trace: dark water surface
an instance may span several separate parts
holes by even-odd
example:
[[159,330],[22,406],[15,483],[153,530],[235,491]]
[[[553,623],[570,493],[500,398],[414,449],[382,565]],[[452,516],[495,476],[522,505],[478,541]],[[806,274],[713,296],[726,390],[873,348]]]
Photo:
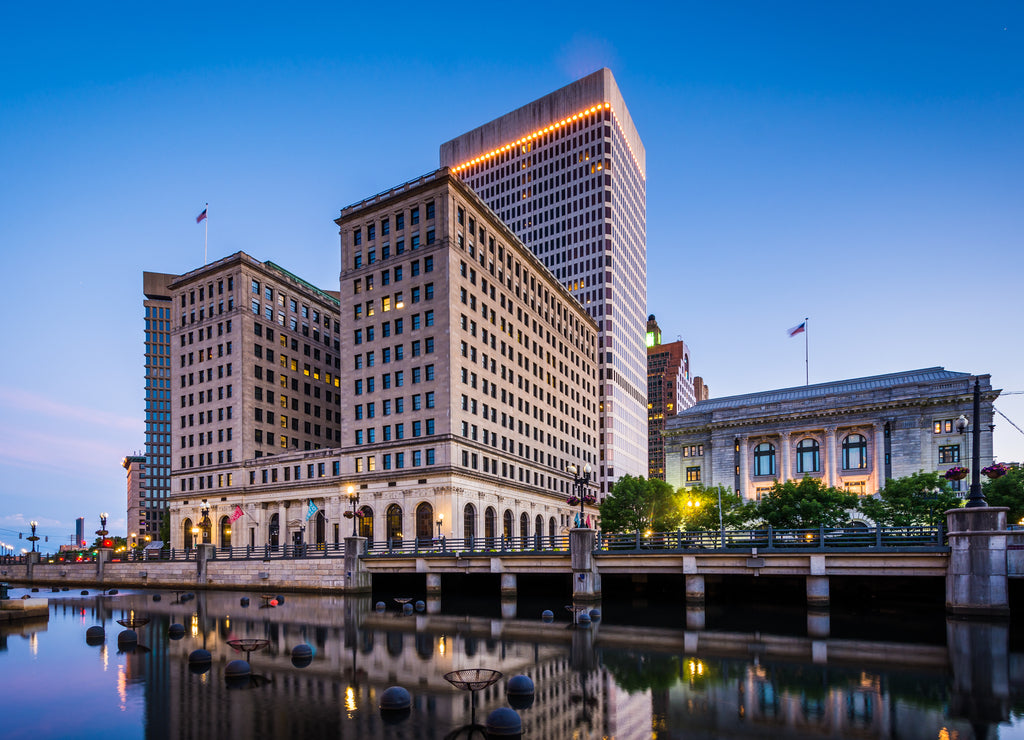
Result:
[[[537,688],[532,706],[518,710],[526,739],[609,738],[620,740],[683,738],[1024,738],[1024,632],[1015,623],[950,621],[930,604],[919,608],[809,613],[802,608],[719,605],[697,610],[661,599],[603,603],[601,621],[588,628],[576,628],[563,604],[547,598],[507,605],[491,598],[449,600],[407,617],[387,593],[387,610],[378,613],[371,599],[285,594],[283,604],[267,607],[256,592],[199,592],[184,601],[168,591],[79,595],[79,589],[54,593],[44,589],[31,596],[49,599],[49,619],[0,625],[0,736],[7,738],[397,738],[467,738],[472,711],[469,693],[455,689],[442,677],[449,671],[472,667],[497,669],[505,678],[477,695],[476,721],[481,724],[492,710],[509,705],[504,684],[515,674],[529,675]],[[230,661],[245,657],[227,644],[235,638],[265,638],[268,646],[251,654],[253,678],[231,688],[224,674]],[[390,725],[378,709],[382,691],[397,684],[411,692],[412,706],[409,717]],[[149,618],[138,630],[138,647],[119,641],[119,618]],[[190,669],[189,655],[200,648],[213,654],[209,669]],[[311,662],[293,661],[292,648],[304,644],[313,648]],[[104,639],[86,642],[88,627],[104,626]],[[169,625],[182,624],[185,636],[172,640]],[[553,624],[540,620],[544,608],[556,612]],[[29,591],[11,589],[12,599]]]

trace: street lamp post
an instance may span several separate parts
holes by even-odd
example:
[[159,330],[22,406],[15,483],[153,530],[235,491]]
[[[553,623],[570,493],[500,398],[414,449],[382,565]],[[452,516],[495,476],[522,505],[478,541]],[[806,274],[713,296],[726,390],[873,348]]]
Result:
[[357,507],[359,500],[359,495],[353,485],[348,485],[347,494],[352,507],[351,517],[353,521],[353,528],[352,535],[353,537],[357,536],[357,522],[358,518],[357,513]]
[[980,480],[980,387],[980,382],[976,379],[973,391],[972,457],[971,468],[971,485],[966,507],[971,508],[989,506],[983,492]]
[[438,531],[438,539],[440,539],[442,535],[442,527],[444,516],[443,512],[438,515],[437,525]]
[[105,538],[108,533],[106,526],[108,518],[108,514],[105,512],[99,515],[100,520],[101,524],[101,529],[96,532],[101,538]]
[[203,499],[201,507],[202,521],[201,520],[202,540],[204,544],[210,543],[210,527],[209,514],[210,508],[207,499]]
[[39,539],[36,535],[36,530],[38,525],[37,521],[34,520],[30,522],[30,526],[32,534],[28,539],[32,542],[32,552],[36,552],[36,541]]
[[578,527],[585,527],[585,516],[584,507],[585,503],[593,503],[595,496],[588,492],[588,487],[590,482],[591,466],[587,463],[581,471],[576,465],[569,465],[568,470],[573,476],[573,498],[578,498],[580,507]]

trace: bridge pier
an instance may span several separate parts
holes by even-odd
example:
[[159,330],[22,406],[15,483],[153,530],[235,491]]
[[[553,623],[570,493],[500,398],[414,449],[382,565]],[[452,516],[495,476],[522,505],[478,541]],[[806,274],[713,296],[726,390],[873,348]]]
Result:
[[809,609],[807,613],[807,633],[809,637],[821,639],[830,637],[830,612],[826,610]]
[[345,541],[345,551],[344,564],[346,576],[345,581],[345,592],[350,593],[369,593],[371,589],[371,581],[369,573],[364,569],[361,557],[365,550],[366,538],[358,536],[346,536]]
[[686,616],[686,629],[694,631],[704,630],[706,626],[706,610],[703,604],[696,606],[687,606],[685,610]]
[[1007,507],[983,507],[954,509],[946,512],[948,537],[950,552],[946,578],[946,610],[955,614],[1009,615],[1007,572],[1007,540],[1006,521]]
[[426,594],[428,598],[435,597],[439,598],[442,593],[442,577],[440,573],[428,573],[426,575]]
[[685,597],[687,605],[704,605],[706,596],[705,589],[705,576],[696,574],[687,574],[685,577]]
[[595,530],[588,528],[575,528],[570,530],[570,556],[573,575],[573,602],[599,601],[601,597],[601,589],[600,576],[597,570],[593,554],[596,537]]
[[517,597],[517,577],[515,573],[500,573],[500,595],[502,601],[509,600],[515,600]]
[[807,603],[809,607],[826,608],[829,606],[830,602],[829,580],[828,576],[818,575],[806,576],[806,585]]
[[197,577],[196,575],[197,584],[201,586],[206,586],[208,579],[208,562],[216,557],[216,546],[211,543],[201,543],[196,546],[197,551],[196,555]]

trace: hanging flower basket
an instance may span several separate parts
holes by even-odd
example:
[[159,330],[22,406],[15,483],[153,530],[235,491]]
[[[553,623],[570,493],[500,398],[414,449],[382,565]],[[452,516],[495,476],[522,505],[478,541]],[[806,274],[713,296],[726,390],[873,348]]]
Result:
[[343,514],[344,517],[348,519],[359,518],[363,518],[367,515],[361,510],[354,513],[351,511],[345,511]]
[[575,496],[570,496],[566,499],[566,503],[570,506],[574,506],[580,504],[580,499]]
[[1002,463],[997,463],[981,469],[981,473],[991,479],[997,479],[1007,474],[1008,470],[1006,465]]
[[955,466],[950,468],[944,473],[944,477],[948,480],[955,481],[963,480],[968,475],[969,471],[967,468],[959,466]]
[[597,499],[596,494],[586,494],[583,498],[584,503],[591,505],[596,503]]

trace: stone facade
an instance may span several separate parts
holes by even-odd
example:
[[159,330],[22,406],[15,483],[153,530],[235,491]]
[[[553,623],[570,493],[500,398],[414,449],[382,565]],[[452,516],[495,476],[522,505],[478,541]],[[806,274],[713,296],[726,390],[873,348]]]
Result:
[[1000,392],[992,389],[989,375],[976,376],[935,367],[924,369],[702,401],[666,423],[666,480],[674,486],[724,485],[740,493],[746,499],[756,499],[778,480],[799,479],[806,475],[861,494],[875,494],[887,480],[923,471],[944,471],[953,466],[969,466],[973,385],[979,379],[982,393],[980,465],[992,464],[993,402]]

